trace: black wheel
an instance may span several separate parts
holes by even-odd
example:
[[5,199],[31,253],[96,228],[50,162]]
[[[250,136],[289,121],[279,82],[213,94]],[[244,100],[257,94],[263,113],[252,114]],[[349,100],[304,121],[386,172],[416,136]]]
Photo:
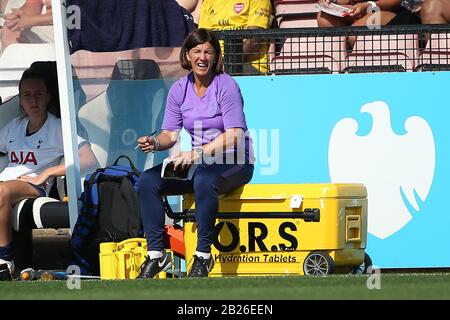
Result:
[[306,258],[303,264],[304,275],[324,276],[330,274],[332,274],[334,270],[335,264],[333,260],[328,253],[320,251],[312,251]]
[[353,268],[352,270],[352,274],[371,274],[373,265],[372,261],[370,257],[366,252],[364,255],[364,260],[362,264]]

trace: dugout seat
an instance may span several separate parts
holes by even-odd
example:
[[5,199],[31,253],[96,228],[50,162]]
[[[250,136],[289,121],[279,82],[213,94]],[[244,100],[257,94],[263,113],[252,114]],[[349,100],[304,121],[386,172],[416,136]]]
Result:
[[[16,255],[16,265],[29,267],[32,262],[32,229],[64,229],[70,227],[68,205],[65,199],[66,194],[64,177],[57,177],[48,197],[42,197],[25,199],[21,201],[12,208],[11,218],[13,230],[13,246],[15,251],[21,253]],[[57,80],[56,63],[53,61],[35,61],[30,66],[46,76],[49,84],[49,89],[52,94],[52,106],[55,108],[51,110],[54,114],[59,114],[59,101]],[[0,127],[4,126],[12,119],[21,115],[19,104],[19,96],[15,96],[0,106]],[[8,162],[7,156],[0,156],[0,171],[2,171]],[[79,98],[76,102],[82,102],[81,98],[84,94],[79,86],[75,91],[75,97]],[[65,160],[61,158],[61,164]]]
[[[67,202],[60,201],[64,195],[64,179],[58,178],[52,193],[52,197],[40,197],[36,199],[25,199],[21,201],[13,207],[11,215],[13,230],[13,247],[14,251],[20,253],[16,255],[15,263],[18,268],[23,267],[28,267],[32,265],[32,230],[40,228],[69,228],[69,218]],[[20,115],[19,100],[17,95],[0,106],[0,127],[2,127],[12,119]],[[0,172],[4,169],[8,162],[7,154],[0,157]]]
[[168,86],[161,77],[159,66],[151,59],[125,59],[117,61],[113,69],[111,80],[106,91],[102,93],[81,107],[78,113],[79,120],[88,133],[92,149],[97,158],[100,168],[112,164],[118,156],[124,154],[130,157],[137,167],[141,170],[151,167],[155,162],[160,161],[165,157],[166,153],[150,154],[145,154],[134,148],[138,137],[153,132],[162,124],[163,111],[168,90]]

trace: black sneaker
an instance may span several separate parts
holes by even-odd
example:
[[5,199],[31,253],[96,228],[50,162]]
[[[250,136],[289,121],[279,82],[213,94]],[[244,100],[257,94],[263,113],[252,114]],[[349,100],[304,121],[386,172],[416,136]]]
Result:
[[204,259],[203,257],[199,257],[195,255],[194,256],[194,261],[190,271],[188,275],[188,277],[208,277],[209,272],[211,271],[214,265],[214,260],[213,262],[212,256],[208,259]]
[[147,256],[145,261],[144,262],[140,267],[140,272],[136,279],[144,279],[153,278],[160,272],[168,269],[171,265],[171,257],[170,253],[165,253],[162,257],[153,259],[151,259]]
[[1,259],[0,260],[0,281],[8,281],[12,280],[12,275],[14,271],[14,262]]

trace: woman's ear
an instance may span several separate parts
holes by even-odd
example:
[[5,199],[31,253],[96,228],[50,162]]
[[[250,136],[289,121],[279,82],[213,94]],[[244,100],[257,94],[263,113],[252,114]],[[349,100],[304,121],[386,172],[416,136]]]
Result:
[[191,62],[188,50],[185,51],[186,58],[188,62]]

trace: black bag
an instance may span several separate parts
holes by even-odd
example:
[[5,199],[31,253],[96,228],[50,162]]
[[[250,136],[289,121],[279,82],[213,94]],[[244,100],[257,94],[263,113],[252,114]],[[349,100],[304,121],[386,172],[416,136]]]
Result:
[[[120,155],[110,167],[100,168],[86,177],[84,184],[84,191],[81,196],[82,206],[80,214],[75,225],[71,240],[72,258],[70,264],[79,266],[82,274],[99,274],[99,244],[103,242],[119,242],[129,238],[142,237],[142,231],[138,195],[138,182],[140,173],[127,156]],[[117,163],[122,158],[129,160],[129,166],[122,166]]]

